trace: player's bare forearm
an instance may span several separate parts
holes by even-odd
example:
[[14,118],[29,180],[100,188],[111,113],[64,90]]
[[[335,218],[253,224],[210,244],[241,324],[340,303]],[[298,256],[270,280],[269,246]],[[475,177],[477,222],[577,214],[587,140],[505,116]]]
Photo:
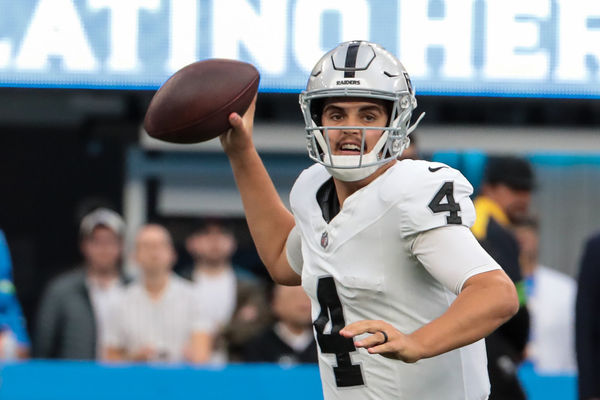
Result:
[[488,335],[509,319],[518,311],[519,305],[518,298],[514,284],[502,270],[495,270],[476,275],[468,279],[459,295],[446,312],[440,317],[409,335],[422,345],[424,349],[423,358],[432,357],[474,342]]
[[221,136],[221,141],[230,161],[237,186],[241,196],[250,232],[260,257],[274,280],[279,283],[289,285],[299,285],[300,277],[292,270],[287,261],[285,247],[288,235],[295,223],[293,216],[280,199],[273,183],[252,142],[251,138],[253,122],[254,102],[243,118],[234,113],[230,117],[230,122],[234,128]]
[[423,358],[433,357],[477,341],[487,336],[516,313],[518,309],[518,299],[514,285],[502,270],[495,270],[473,276],[467,280],[460,294],[444,314],[410,334],[406,334],[384,321],[360,321],[349,325],[339,332],[347,338],[371,332],[371,336],[356,342],[356,346],[367,348],[370,353],[414,363]]
[[285,284],[299,284],[299,277],[287,264],[285,257],[285,246],[287,237],[294,225],[294,219],[292,215],[283,204],[261,160],[256,151],[252,149],[246,154],[230,158],[234,175],[241,197],[250,231],[260,257],[275,281]]

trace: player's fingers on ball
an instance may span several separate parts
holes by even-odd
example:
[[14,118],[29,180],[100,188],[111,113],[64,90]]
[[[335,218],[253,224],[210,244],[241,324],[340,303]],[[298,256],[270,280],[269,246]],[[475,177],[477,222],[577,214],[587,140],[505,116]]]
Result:
[[248,108],[248,111],[254,112],[256,105],[258,94],[259,93],[255,94],[255,95]]
[[229,128],[229,129],[221,133],[221,135],[219,135],[219,137],[222,143],[227,140],[227,138],[231,133],[233,130],[233,128]]
[[240,115],[237,113],[234,112],[229,115],[229,121],[231,125],[235,128],[242,126],[243,122],[242,117],[241,119]]
[[255,96],[250,104],[248,108],[243,115],[242,118],[245,122],[246,123],[250,123],[247,121],[249,121],[253,120],[255,112],[257,96],[256,94]]

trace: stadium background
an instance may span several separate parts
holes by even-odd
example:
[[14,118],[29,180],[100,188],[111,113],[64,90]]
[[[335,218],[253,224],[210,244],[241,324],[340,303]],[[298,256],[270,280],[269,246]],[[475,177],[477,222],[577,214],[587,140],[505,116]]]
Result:
[[[15,283],[27,320],[31,322],[42,289],[49,279],[79,262],[77,239],[79,218],[94,204],[107,204],[124,213],[131,235],[142,222],[155,219],[166,224],[180,242],[198,216],[217,215],[233,218],[241,243],[236,260],[259,273],[263,270],[248,237],[239,199],[227,161],[216,142],[184,147],[172,146],[149,140],[140,125],[154,90],[176,69],[192,61],[210,57],[236,58],[256,64],[262,75],[255,130],[256,143],[284,199],[299,171],[308,165],[297,96],[317,56],[342,40],[366,38],[379,42],[399,56],[411,74],[419,102],[418,110],[428,113],[417,132],[422,155],[457,166],[477,186],[487,154],[512,153],[530,158],[540,182],[532,206],[541,219],[541,262],[575,276],[584,238],[600,227],[596,203],[600,197],[600,44],[600,6],[584,1],[535,0],[530,2],[482,0],[459,1],[273,0],[139,0],[121,3],[107,0],[0,0],[0,161],[1,191],[0,224],[8,239],[13,258]],[[544,384],[575,390],[572,377],[555,377]],[[8,367],[4,367],[3,380],[8,385]]]

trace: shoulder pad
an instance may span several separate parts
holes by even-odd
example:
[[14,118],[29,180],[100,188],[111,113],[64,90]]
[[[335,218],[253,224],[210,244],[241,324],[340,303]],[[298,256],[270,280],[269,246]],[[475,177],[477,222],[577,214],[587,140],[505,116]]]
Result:
[[381,194],[389,200],[393,197],[400,214],[402,235],[407,236],[439,227],[454,224],[470,227],[475,219],[475,212],[470,196],[473,192],[472,186],[460,172],[442,163],[436,163],[419,160],[403,160],[388,178],[393,178],[394,182],[387,185],[385,191]]

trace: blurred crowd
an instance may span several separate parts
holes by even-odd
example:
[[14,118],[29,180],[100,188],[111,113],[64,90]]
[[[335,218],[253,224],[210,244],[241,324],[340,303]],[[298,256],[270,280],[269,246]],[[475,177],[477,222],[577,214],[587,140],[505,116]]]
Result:
[[[131,255],[124,253],[125,223],[120,215],[108,208],[98,208],[86,215],[80,225],[81,265],[53,279],[47,286],[41,298],[34,326],[34,336],[30,342],[12,284],[10,260],[6,243],[1,242],[0,321],[1,328],[0,355],[2,359],[27,358],[97,360],[116,362],[222,363],[232,361],[275,362],[283,363],[316,362],[316,348],[312,333],[310,301],[301,288],[276,286],[231,263],[236,249],[236,239],[232,229],[225,220],[207,219],[185,239],[185,246],[193,262],[175,270],[177,255],[171,234],[163,225],[149,224],[138,229]],[[130,256],[135,266],[133,271],[123,269],[124,260]]]
[[[178,256],[170,231],[160,224],[147,224],[138,230],[130,254],[126,254],[124,243],[125,223],[119,214],[107,208],[98,208],[86,215],[80,222],[81,265],[53,279],[46,287],[38,308],[31,342],[27,332],[12,280],[10,253],[4,236],[0,230],[0,360],[29,358],[100,360],[114,362],[226,363],[235,362],[316,363],[317,351],[312,330],[310,301],[301,287],[278,286],[231,262],[237,248],[236,234],[226,219],[206,218],[184,239],[184,247],[192,262],[176,268]],[[532,166],[524,159],[507,156],[495,156],[488,159],[483,181],[474,200],[478,218],[471,230],[485,249],[502,265],[517,287],[522,307],[516,316],[487,338],[488,364],[494,399],[525,399],[516,372],[519,364],[529,360],[541,374],[579,373],[580,399],[600,398],[600,323],[598,287],[600,283],[600,235],[593,236],[584,246],[579,271],[579,282],[560,271],[561,266],[541,264],[538,256],[539,226],[545,222],[529,210],[536,182]],[[404,154],[403,158],[420,158],[414,143]],[[123,269],[124,261],[133,259],[134,269]]]

